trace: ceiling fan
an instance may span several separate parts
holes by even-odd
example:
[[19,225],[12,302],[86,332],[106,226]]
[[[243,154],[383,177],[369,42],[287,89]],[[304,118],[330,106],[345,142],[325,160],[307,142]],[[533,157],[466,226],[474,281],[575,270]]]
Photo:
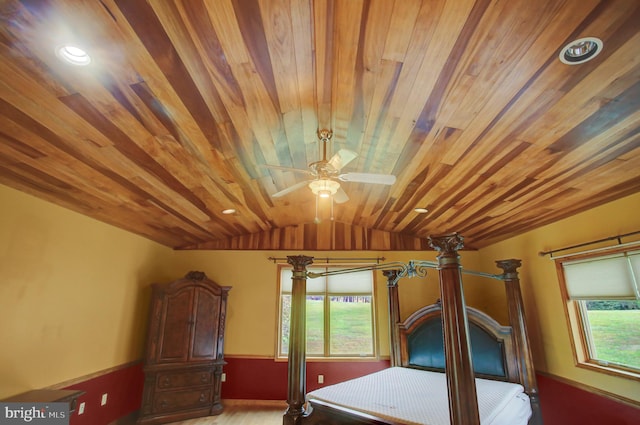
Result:
[[348,149],[341,149],[327,161],[327,145],[333,135],[331,130],[323,129],[318,131],[318,137],[323,146],[323,155],[321,160],[309,164],[307,169],[302,169],[272,165],[265,165],[265,167],[270,168],[307,174],[311,179],[300,182],[273,194],[272,198],[279,198],[304,187],[308,186],[317,198],[330,198],[337,203],[343,203],[348,201],[349,197],[340,185],[340,181],[391,185],[395,183],[396,179],[395,175],[366,173],[357,173],[351,172],[341,173],[342,168],[355,159],[359,154]]

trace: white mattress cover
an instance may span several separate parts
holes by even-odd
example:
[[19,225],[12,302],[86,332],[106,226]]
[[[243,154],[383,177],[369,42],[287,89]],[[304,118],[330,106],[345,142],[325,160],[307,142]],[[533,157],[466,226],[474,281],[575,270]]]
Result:
[[[432,372],[399,367],[393,367],[366,376],[316,390],[307,394],[307,400],[319,400],[331,403],[401,423],[421,425],[441,425],[450,424],[446,377],[444,373]],[[480,420],[482,425],[511,425],[526,424],[531,414],[531,409],[528,396],[523,393],[523,387],[517,384],[481,379],[476,379]]]

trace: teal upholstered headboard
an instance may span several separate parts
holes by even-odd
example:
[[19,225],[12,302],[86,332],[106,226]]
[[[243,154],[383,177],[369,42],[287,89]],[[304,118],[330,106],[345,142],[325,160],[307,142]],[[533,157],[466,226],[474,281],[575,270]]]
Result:
[[[518,382],[517,361],[513,343],[512,329],[501,325],[487,315],[475,309],[467,307],[467,313],[474,371],[478,377],[514,382]],[[434,304],[418,310],[399,326],[402,366],[429,370],[444,371],[445,365],[441,313],[441,308],[439,304]]]

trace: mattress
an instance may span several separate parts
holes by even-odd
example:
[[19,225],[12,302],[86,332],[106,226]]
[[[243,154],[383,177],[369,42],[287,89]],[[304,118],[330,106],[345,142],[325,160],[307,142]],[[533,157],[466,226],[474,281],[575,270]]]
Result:
[[[393,367],[366,376],[316,390],[307,394],[307,401],[318,400],[338,405],[396,422],[419,425],[450,425],[446,377],[444,373],[432,372],[399,367]],[[531,413],[530,402],[521,385],[517,384],[481,379],[476,379],[476,386],[480,419],[481,425],[526,425]]]

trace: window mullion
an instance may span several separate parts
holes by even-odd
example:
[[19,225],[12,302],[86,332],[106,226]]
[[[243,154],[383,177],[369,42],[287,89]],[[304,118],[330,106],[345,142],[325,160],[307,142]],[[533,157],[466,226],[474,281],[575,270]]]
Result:
[[628,266],[631,278],[631,282],[633,286],[633,291],[634,289],[636,299],[640,299],[640,290],[638,281],[638,277],[636,275],[634,271],[633,265],[631,261],[631,256],[626,253],[625,252],[625,257],[627,261]]
[[[329,280],[329,276],[324,276],[324,357],[330,357],[330,304],[328,290]],[[328,271],[328,267],[325,268],[325,272]]]
[[325,314],[324,315],[324,352],[325,357],[330,357],[331,353],[330,352],[330,334],[331,336],[330,327],[330,316],[331,312],[330,309],[330,304],[329,295],[325,289],[325,293],[324,302],[325,302],[324,307]]

